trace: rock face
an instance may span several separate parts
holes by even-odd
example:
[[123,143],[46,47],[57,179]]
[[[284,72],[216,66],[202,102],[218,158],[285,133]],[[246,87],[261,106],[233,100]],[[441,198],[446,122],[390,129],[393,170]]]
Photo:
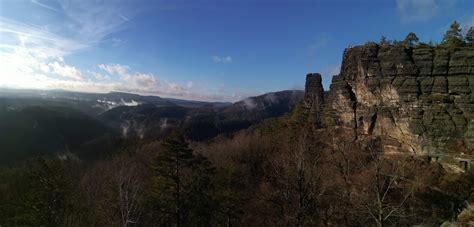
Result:
[[320,125],[321,114],[324,102],[324,90],[322,84],[322,79],[320,73],[311,73],[306,75],[306,81],[305,88],[304,105],[305,109],[307,109],[310,114],[314,116],[315,124]]
[[[373,43],[346,49],[344,55],[340,74],[333,77],[327,101],[327,105],[337,113],[336,119],[337,127],[346,131],[355,139],[362,139],[372,137],[380,138],[386,152],[410,151],[418,154],[474,151],[474,47],[461,47],[453,49],[447,49],[439,47],[419,46],[408,49],[402,46],[380,46]],[[314,86],[313,77],[308,76],[306,88],[310,90],[306,97],[319,103],[320,99],[314,99],[315,93]]]

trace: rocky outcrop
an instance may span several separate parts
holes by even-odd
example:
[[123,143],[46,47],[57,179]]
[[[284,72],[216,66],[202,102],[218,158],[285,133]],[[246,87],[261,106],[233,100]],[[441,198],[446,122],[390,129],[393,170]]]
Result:
[[324,90],[322,84],[322,76],[318,73],[311,73],[306,76],[305,92],[304,101],[304,108],[314,117],[315,125],[320,125],[321,119],[321,115],[324,102]]
[[[336,119],[337,127],[346,131],[355,139],[362,139],[372,137],[380,138],[386,152],[412,151],[419,154],[430,153],[461,152],[472,152],[474,148],[474,47],[463,47],[448,49],[439,47],[419,46],[408,49],[402,46],[381,46],[374,44],[369,44],[350,48],[345,50],[340,74],[333,77],[327,101],[327,105],[337,113]],[[313,98],[313,89],[307,96],[308,99],[319,100]],[[311,78],[306,86],[311,89],[313,85]]]

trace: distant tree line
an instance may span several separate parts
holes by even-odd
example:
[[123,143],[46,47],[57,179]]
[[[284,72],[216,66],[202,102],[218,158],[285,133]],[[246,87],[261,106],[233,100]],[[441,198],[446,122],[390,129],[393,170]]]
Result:
[[[463,36],[462,30],[460,24],[456,21],[454,21],[444,35],[442,41],[439,45],[447,47],[454,47],[467,45],[470,46],[474,45],[474,27],[471,26]],[[415,33],[411,32],[407,34],[404,40],[400,41],[394,40],[393,41],[389,40],[384,36],[382,36],[378,44],[382,46],[397,45],[401,45],[407,47],[411,47],[415,45],[425,45],[434,46],[438,45],[431,40],[427,43],[420,42],[419,38],[417,37]]]

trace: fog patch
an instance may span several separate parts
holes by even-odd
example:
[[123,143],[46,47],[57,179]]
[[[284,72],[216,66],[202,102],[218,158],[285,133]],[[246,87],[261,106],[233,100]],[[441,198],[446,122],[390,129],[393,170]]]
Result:
[[244,105],[248,110],[252,110],[256,108],[257,106],[257,104],[253,98],[248,98],[243,100]]
[[270,93],[266,95],[265,95],[264,99],[268,102],[272,104],[274,104],[278,102],[278,98],[274,93]]
[[124,99],[121,99],[121,105],[128,106],[137,106],[141,104],[142,103],[137,102],[133,100],[132,100],[129,102],[124,101]]
[[98,103],[94,106],[98,107],[103,108],[107,110],[120,106],[137,106],[143,103],[141,103],[134,100],[128,101],[123,100],[125,99],[121,99],[120,102],[110,101],[104,98],[105,99],[98,99],[95,101]]
[[160,130],[162,131],[169,127],[168,120],[168,118],[163,118],[161,119],[160,120]]
[[121,128],[122,136],[122,137],[126,138],[128,135],[131,125],[132,124],[128,121],[126,121],[122,123],[120,127]]
[[145,137],[145,127],[143,124],[139,124],[135,121],[131,120],[125,120],[120,126],[122,137],[125,138],[132,136],[136,136],[142,139]]

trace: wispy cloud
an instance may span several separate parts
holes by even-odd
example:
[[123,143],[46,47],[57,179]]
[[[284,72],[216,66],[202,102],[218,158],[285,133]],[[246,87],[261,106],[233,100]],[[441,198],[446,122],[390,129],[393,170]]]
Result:
[[76,38],[77,38],[84,42],[91,43],[96,43],[108,35],[118,31],[124,29],[127,22],[130,21],[136,12],[129,10],[125,6],[126,1],[115,0],[111,1],[93,0],[88,1],[78,0],[68,0],[64,1],[60,1],[62,11],[68,19],[67,24],[68,27],[75,31]]
[[121,76],[130,74],[129,73],[129,66],[117,64],[102,64],[98,65],[98,67],[103,70],[110,74],[116,74]]
[[73,39],[57,35],[42,27],[37,25],[24,23],[2,17],[0,17],[0,24],[1,46],[5,52],[11,52],[15,49],[22,48],[27,48],[28,51],[42,57],[60,57],[81,49],[88,47],[88,45]]
[[439,14],[442,10],[446,10],[447,8],[451,8],[456,2],[456,0],[395,0],[397,13],[399,14],[401,21],[406,22],[425,22],[430,20]]
[[189,81],[184,85],[180,85],[176,83],[160,79],[152,73],[134,71],[130,66],[118,64],[101,64],[97,66],[110,76],[116,76],[119,78],[114,85],[114,90],[146,94],[162,95],[162,96],[191,99],[222,100],[223,97],[212,96],[209,92],[202,91],[198,89],[195,89],[194,82]]
[[[230,88],[225,90],[213,89],[205,85],[191,81],[180,83],[164,80],[150,72],[139,72],[124,64],[98,64],[98,68],[87,70],[74,65],[67,61],[68,57],[82,50],[93,47],[104,42],[110,42],[114,45],[120,45],[127,41],[111,36],[116,32],[127,28],[136,13],[126,6],[131,2],[124,0],[112,0],[108,1],[98,0],[85,1],[81,0],[61,0],[49,2],[42,0],[30,0],[41,12],[62,18],[62,20],[53,21],[44,26],[39,21],[25,22],[20,18],[8,18],[0,17],[0,68],[2,72],[0,76],[0,86],[7,87],[47,89],[63,89],[76,91],[97,92],[120,91],[180,98],[213,101],[220,101],[237,100],[249,94],[244,92],[233,92]],[[231,56],[215,56],[211,59],[217,63],[230,64],[233,60]]]
[[10,18],[0,17],[0,67],[3,71],[0,75],[0,86],[42,88],[75,88],[74,90],[81,88],[88,91],[97,88],[113,88],[117,86],[111,83],[101,84],[90,80],[101,78],[106,79],[108,75],[102,75],[89,73],[85,74],[77,67],[67,64],[63,58],[78,51],[95,45],[109,35],[123,28],[133,14],[121,5],[122,1],[94,1],[65,0],[46,3],[44,0],[29,0],[33,5],[38,6],[38,10],[45,9],[56,17],[60,15],[63,19],[56,22],[48,22],[47,27],[36,24],[42,21],[26,22],[17,18]]
[[124,20],[128,22],[129,20],[130,22],[130,19],[124,15],[122,14],[118,15]]
[[60,10],[54,7],[44,3],[40,2],[40,0],[31,0],[31,4],[32,3],[41,7],[45,9],[50,10],[56,12],[60,12]]
[[232,57],[230,56],[213,56],[212,59],[214,62],[219,63],[226,63],[224,64],[232,63]]

